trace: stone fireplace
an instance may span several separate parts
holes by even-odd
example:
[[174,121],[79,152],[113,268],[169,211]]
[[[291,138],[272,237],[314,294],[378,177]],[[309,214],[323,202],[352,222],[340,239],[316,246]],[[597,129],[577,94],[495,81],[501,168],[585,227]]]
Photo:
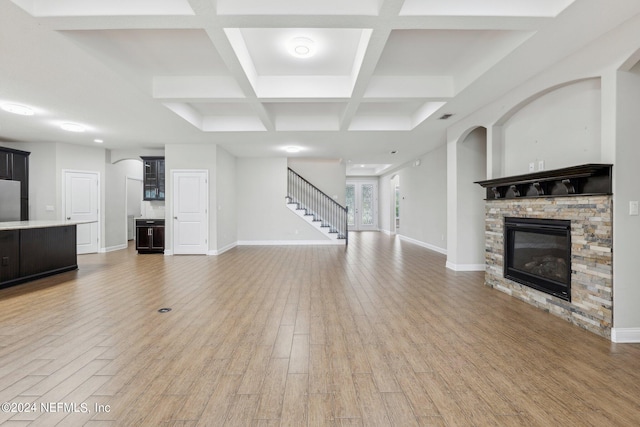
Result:
[[[553,314],[606,338],[611,336],[613,302],[612,287],[613,274],[612,261],[612,199],[610,187],[611,165],[585,165],[578,167],[478,182],[487,188],[485,241],[486,249],[486,265],[485,284]],[[507,254],[510,246],[520,250],[519,258]],[[536,234],[530,226],[541,226],[545,231]],[[534,276],[543,278],[541,284]]]

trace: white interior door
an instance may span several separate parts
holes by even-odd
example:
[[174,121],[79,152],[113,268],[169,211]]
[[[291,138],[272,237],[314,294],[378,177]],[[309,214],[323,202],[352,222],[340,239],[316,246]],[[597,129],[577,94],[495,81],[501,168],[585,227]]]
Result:
[[99,238],[98,234],[99,226],[99,172],[63,171],[65,187],[64,208],[64,216],[67,220],[76,221],[89,221],[87,224],[77,224],[77,254],[95,253],[98,252],[98,246]]
[[378,230],[378,214],[377,210],[378,202],[377,180],[348,180],[346,186],[346,204],[348,208],[348,225],[350,230],[357,231]]
[[184,171],[172,171],[173,205],[173,254],[208,254],[208,171],[186,170]]

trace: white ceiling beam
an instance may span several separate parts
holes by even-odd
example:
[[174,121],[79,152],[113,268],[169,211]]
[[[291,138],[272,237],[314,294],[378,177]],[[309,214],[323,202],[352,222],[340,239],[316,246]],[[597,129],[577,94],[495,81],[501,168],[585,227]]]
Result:
[[351,122],[356,114],[360,104],[375,70],[375,68],[383,52],[392,30],[390,22],[397,17],[404,3],[404,0],[384,0],[381,6],[378,19],[378,27],[373,29],[367,45],[367,49],[354,84],[351,96],[351,99],[342,116],[340,126],[341,130],[345,130],[349,129]]
[[[379,17],[359,16],[336,16],[329,20],[324,16],[217,16],[213,13],[196,8],[199,12],[195,15],[113,16],[66,16],[37,18],[41,25],[53,30],[91,30],[122,29],[184,29],[205,28],[214,18],[219,28],[371,28],[369,29],[381,28],[381,21]],[[383,26],[395,29],[424,29],[473,30],[516,30],[529,31],[536,30],[550,22],[554,18],[542,17],[522,17],[498,16],[492,17],[464,16],[394,16],[387,17]]]
[[183,98],[188,99],[245,99],[244,93],[238,85],[233,77],[229,76],[154,76],[152,83],[152,92],[154,98],[163,99],[179,99]]
[[378,99],[393,98],[435,98],[440,99],[453,97],[455,94],[454,77],[450,76],[372,76],[367,87],[363,97],[369,100],[376,98]]

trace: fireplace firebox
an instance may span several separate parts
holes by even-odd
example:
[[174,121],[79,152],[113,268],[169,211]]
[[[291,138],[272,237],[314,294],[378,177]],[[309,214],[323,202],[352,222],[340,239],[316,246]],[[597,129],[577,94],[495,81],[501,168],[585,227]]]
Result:
[[504,217],[504,277],[522,284],[571,302],[571,220]]

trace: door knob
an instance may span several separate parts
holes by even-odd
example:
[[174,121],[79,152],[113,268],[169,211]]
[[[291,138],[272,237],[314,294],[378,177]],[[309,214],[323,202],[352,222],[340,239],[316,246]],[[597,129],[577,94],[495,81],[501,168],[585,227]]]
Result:
[[173,219],[178,220],[178,217],[176,216],[173,217],[175,218]]
[[67,217],[67,220],[71,220],[71,217]]

